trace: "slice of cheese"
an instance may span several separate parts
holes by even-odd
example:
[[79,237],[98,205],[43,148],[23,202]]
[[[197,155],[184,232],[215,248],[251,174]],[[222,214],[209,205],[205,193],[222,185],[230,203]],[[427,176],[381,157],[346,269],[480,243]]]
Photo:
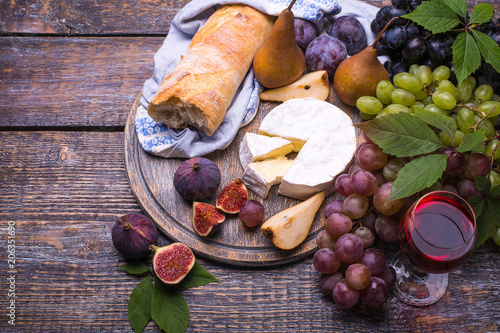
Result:
[[289,100],[275,107],[263,120],[259,129],[259,134],[284,138],[291,141],[295,145],[293,150],[299,152],[288,172],[283,177],[279,190],[280,194],[297,199],[304,200],[321,191],[325,191],[326,195],[332,194],[335,190],[334,181],[337,175],[348,167],[353,158],[356,147],[356,134],[351,118],[339,108],[327,102],[310,98],[298,98]]
[[292,151],[293,145],[291,141],[278,137],[273,137],[248,132],[245,135],[240,145],[240,161],[244,170],[249,163],[256,162],[282,155],[286,155]]
[[293,160],[289,159],[285,156],[282,155],[275,158],[267,159],[263,161],[249,163],[241,179],[242,179],[246,186],[262,198],[266,198],[271,187],[276,184],[280,183],[283,177],[289,169],[292,164]]

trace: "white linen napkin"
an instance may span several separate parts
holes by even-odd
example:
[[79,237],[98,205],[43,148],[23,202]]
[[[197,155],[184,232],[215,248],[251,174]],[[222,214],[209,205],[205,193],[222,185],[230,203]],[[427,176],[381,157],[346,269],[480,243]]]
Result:
[[[200,131],[192,128],[188,128],[180,130],[172,129],[165,125],[154,121],[147,113],[147,107],[166,75],[172,71],[186,52],[193,37],[211,15],[221,4],[238,3],[246,4],[270,15],[278,16],[289,4],[291,0],[221,0],[217,1],[209,0],[193,0],[180,10],[173,20],[169,32],[162,45],[154,57],[154,67],[153,76],[145,82],[136,116],[135,126],[138,139],[142,148],[149,153],[166,158],[187,158],[205,155],[216,150],[225,149],[234,138],[239,128],[248,124],[253,120],[259,105],[258,93],[263,89],[255,79],[251,67],[239,88],[231,104],[221,125],[211,137]],[[338,16],[352,15],[358,19],[366,30],[369,44],[375,39],[369,25],[378,11],[377,7],[355,0],[297,0],[292,9],[294,16],[312,21],[318,25],[324,35],[331,25],[331,20]]]

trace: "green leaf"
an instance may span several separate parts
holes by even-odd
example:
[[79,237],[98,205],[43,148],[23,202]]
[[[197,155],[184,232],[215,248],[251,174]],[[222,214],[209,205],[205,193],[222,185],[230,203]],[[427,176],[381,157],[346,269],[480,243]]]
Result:
[[451,117],[440,114],[419,108],[417,108],[414,114],[416,116],[422,120],[426,123],[443,131],[445,131],[450,134],[450,137],[453,137],[455,134],[457,129],[457,125],[455,121]]
[[485,203],[485,201],[483,197],[476,196],[472,196],[468,198],[467,201],[471,207],[473,209],[476,216],[476,219],[480,214],[481,216]]
[[476,221],[477,237],[476,244],[475,248],[477,248],[483,244],[484,244],[487,239],[491,237],[492,231],[491,223],[489,219],[486,215],[487,214],[479,214],[481,215],[476,215]]
[[447,160],[447,156],[443,154],[433,154],[414,159],[408,163],[400,170],[396,179],[392,187],[390,196],[388,197],[387,201],[391,201],[396,199],[408,197],[434,184],[442,175],[446,167]]
[[388,154],[400,157],[406,157],[415,156],[432,152],[442,147],[442,143],[432,129],[424,122],[417,117],[406,113],[399,113],[397,114],[391,114],[355,125],[357,127],[364,131],[368,137],[374,141],[382,150]]
[[458,83],[459,84],[472,73],[476,71],[479,67],[481,63],[481,55],[476,42],[472,36],[466,32],[462,32],[456,36],[455,42],[453,43],[452,48],[454,71],[456,75]]
[[472,30],[475,39],[480,52],[485,61],[490,64],[500,73],[500,46],[489,36],[481,32],[476,30]]
[[474,178],[477,189],[485,195],[488,195],[490,191],[491,187],[491,183],[488,178],[479,176],[474,176]]
[[134,275],[141,275],[149,272],[148,268],[144,263],[140,262],[133,262],[118,266],[123,269],[128,273]]
[[193,267],[186,277],[178,285],[184,288],[190,288],[202,286],[212,282],[220,283],[220,281],[209,273],[206,269],[196,262]]
[[142,332],[145,327],[149,322],[151,318],[151,309],[153,290],[153,286],[151,282],[151,278],[148,276],[141,281],[133,290],[129,299],[128,306],[128,317],[132,327],[135,333]]
[[190,318],[189,308],[184,298],[175,288],[165,285],[157,278],[155,278],[155,283],[153,292],[151,313],[153,319],[161,329],[167,333],[172,333],[185,332],[188,326]]
[[413,21],[434,33],[435,34],[449,31],[460,23],[457,15],[445,4],[439,0],[424,1],[417,8],[417,9],[410,13],[402,16]]
[[494,186],[491,190],[489,196],[492,197],[500,197],[500,185],[496,185],[498,186]]
[[487,23],[490,21],[494,14],[494,10],[493,6],[490,5],[492,4],[484,3],[479,3],[474,7],[469,20],[469,24],[476,24]]
[[488,218],[489,218],[492,225],[497,228],[500,228],[500,201],[497,199],[489,197],[487,197],[486,202],[486,210]]
[[457,147],[457,152],[461,152],[462,153],[467,152],[471,150],[479,144],[485,141],[486,137],[484,131],[480,130],[478,130],[478,131],[470,133],[466,133],[463,138],[458,148]]
[[468,12],[468,8],[467,1],[465,0],[443,0],[444,3],[450,8],[458,15],[462,17],[467,17]]

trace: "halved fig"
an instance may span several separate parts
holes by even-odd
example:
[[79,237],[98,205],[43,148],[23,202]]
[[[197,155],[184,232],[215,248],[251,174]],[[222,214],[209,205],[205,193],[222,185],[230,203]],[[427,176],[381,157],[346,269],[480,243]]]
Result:
[[225,186],[222,190],[218,196],[216,203],[216,207],[225,213],[234,214],[238,213],[243,205],[248,199],[248,191],[246,186],[241,179],[238,178]]
[[207,236],[211,235],[217,231],[221,226],[225,219],[224,214],[218,209],[212,205],[207,203],[199,202],[193,202],[193,226],[196,232],[201,236]]
[[156,276],[165,284],[176,284],[182,281],[193,267],[195,263],[195,257],[191,249],[187,245],[177,242],[163,247],[151,246],[151,250],[155,250],[155,254],[153,258],[153,268]]
[[221,179],[221,174],[217,165],[212,161],[206,158],[200,157],[195,157],[190,159],[183,161],[179,166],[174,174],[173,183],[176,190],[183,199],[193,201],[200,201],[211,197],[219,187]]
[[158,231],[156,225],[147,217],[138,213],[130,213],[120,217],[115,223],[112,228],[112,240],[114,245],[117,250],[124,258],[137,260],[145,258],[150,255],[149,247],[156,244],[158,239]]

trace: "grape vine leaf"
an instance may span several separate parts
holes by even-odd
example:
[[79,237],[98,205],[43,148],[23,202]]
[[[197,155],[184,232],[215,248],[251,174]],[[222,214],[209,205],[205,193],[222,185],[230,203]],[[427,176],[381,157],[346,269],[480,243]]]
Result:
[[119,267],[123,269],[128,273],[134,275],[140,275],[148,273],[149,271],[148,267],[143,263],[141,262],[132,262],[119,266]]
[[[485,213],[483,212],[483,213],[478,215],[476,212],[476,220],[477,238],[475,248],[477,248],[486,242],[487,239],[491,237],[492,233],[492,228],[491,223]],[[487,209],[483,208],[483,211]]]
[[500,228],[500,218],[499,220],[500,212],[500,203],[498,199],[499,198],[493,198],[489,195],[486,200],[486,207],[488,216],[492,224],[495,228]]
[[452,46],[452,50],[454,69],[457,79],[459,84],[472,73],[476,71],[480,67],[481,63],[481,54],[479,50],[478,46],[474,38],[470,34],[463,32],[456,36],[455,41]]
[[145,327],[149,322],[151,318],[151,304],[153,291],[153,287],[150,276],[147,276],[134,288],[129,299],[128,306],[128,317],[131,325],[135,333],[142,332]]
[[441,142],[433,130],[423,121],[417,117],[406,113],[400,113],[396,114],[391,114],[365,122],[354,125],[359,128],[386,153],[398,157],[409,157],[429,153],[435,151],[443,146]]
[[470,133],[466,133],[463,138],[460,144],[457,148],[457,152],[461,152],[462,153],[467,152],[471,150],[478,145],[486,140],[485,132],[481,130],[477,130],[477,131]]
[[480,53],[486,62],[490,64],[500,73],[500,47],[492,38],[485,34],[479,31],[475,30],[471,30],[474,37],[476,41]]
[[490,196],[496,197],[500,197],[500,185],[497,185],[492,188],[490,192]]
[[478,190],[481,192],[486,196],[490,193],[491,187],[491,183],[488,178],[479,176],[474,176],[474,181]]
[[458,15],[462,17],[466,17],[468,13],[468,8],[467,1],[465,0],[443,0],[444,4],[448,6],[450,8]]
[[426,123],[436,128],[446,132],[451,136],[449,137],[454,137],[457,130],[457,123],[451,117],[440,114],[419,108],[417,108],[414,114],[416,116],[422,120]]
[[161,329],[167,333],[185,332],[188,326],[190,318],[190,314],[189,307],[183,296],[174,288],[164,284],[155,276],[155,283],[153,291],[151,307],[151,314],[153,319]]
[[199,264],[195,262],[195,264],[191,270],[183,280],[179,284],[180,287],[186,288],[190,288],[202,286],[212,282],[220,283],[220,281],[211,274],[204,268]]
[[411,20],[422,26],[426,29],[436,34],[446,32],[455,27],[459,24],[459,22],[457,14],[441,0],[432,0],[423,2],[412,12],[401,17],[403,17]]
[[494,15],[494,10],[493,6],[490,5],[492,4],[484,3],[479,3],[474,7],[469,20],[469,24],[475,24],[488,23]]
[[447,156],[444,154],[432,154],[417,158],[409,162],[400,170],[396,179],[393,184],[390,195],[387,200],[388,202],[396,199],[408,197],[434,184],[442,175],[446,167],[447,161]]

